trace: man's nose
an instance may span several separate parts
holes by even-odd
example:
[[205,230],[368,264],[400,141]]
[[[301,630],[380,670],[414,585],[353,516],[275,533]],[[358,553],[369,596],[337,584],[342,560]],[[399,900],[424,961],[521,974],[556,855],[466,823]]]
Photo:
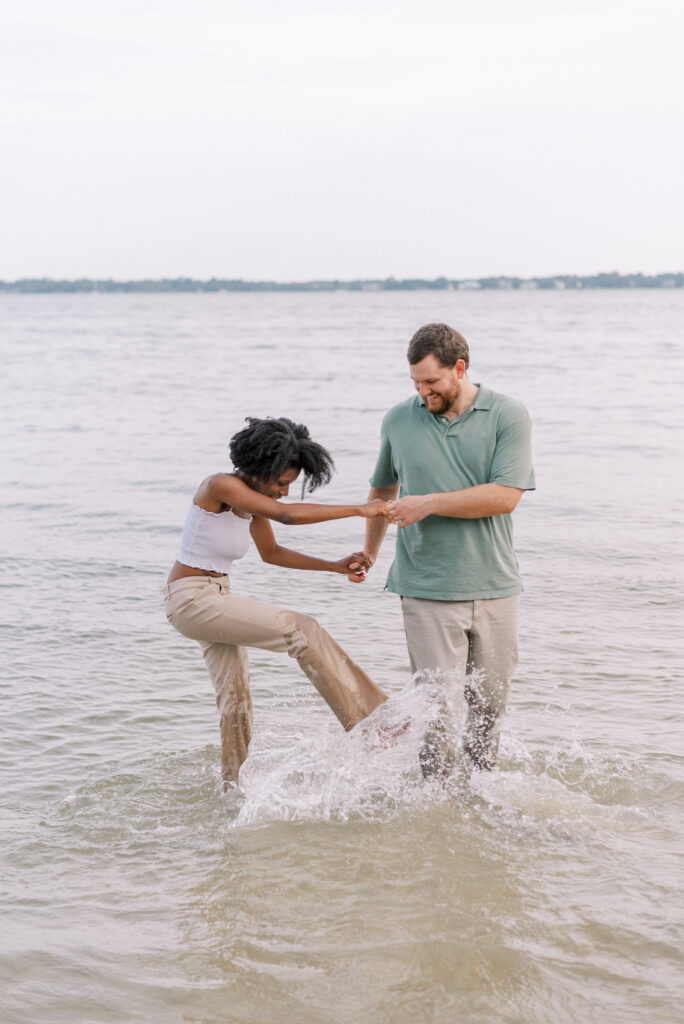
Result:
[[289,485],[284,486],[286,487],[281,487],[281,496],[288,496],[289,492]]

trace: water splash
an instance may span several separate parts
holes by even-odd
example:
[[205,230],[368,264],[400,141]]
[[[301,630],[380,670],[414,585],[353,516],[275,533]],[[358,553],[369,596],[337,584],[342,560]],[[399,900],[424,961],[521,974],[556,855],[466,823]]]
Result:
[[[567,746],[557,745],[549,751],[531,753],[519,737],[503,732],[498,767],[492,772],[477,772],[461,749],[461,739],[465,721],[464,680],[451,673],[432,671],[416,673],[405,690],[390,699],[348,734],[340,733],[332,723],[321,731],[298,732],[286,745],[273,731],[257,737],[239,778],[243,803],[232,824],[237,827],[260,826],[275,821],[332,821],[388,819],[409,806],[447,802],[459,806],[466,820],[474,813],[494,824],[492,815],[510,822],[565,825],[587,819],[612,829],[645,814],[640,767],[610,754],[597,756],[585,749],[575,735]],[[449,709],[449,733],[458,757],[448,780],[424,779],[418,761],[427,730],[444,712],[445,693]]]
[[[191,819],[196,827],[259,827],[277,821],[341,822],[346,821],[386,821],[413,807],[421,813],[430,805],[447,804],[455,810],[458,823],[476,821],[497,828],[576,828],[584,820],[615,830],[648,817],[650,808],[665,823],[657,775],[612,751],[589,751],[576,734],[547,748],[529,751],[522,738],[507,730],[502,733],[498,768],[491,772],[477,772],[460,750],[465,717],[464,680],[452,673],[424,672],[414,675],[404,691],[392,697],[349,733],[344,733],[330,717],[296,721],[287,737],[274,729],[258,730],[240,774],[240,786],[223,795],[216,746],[112,765],[112,773],[83,784],[64,799],[58,812],[86,842],[123,842],[157,832],[181,831]],[[427,730],[443,714],[445,693],[448,697],[450,737],[459,755],[449,778],[424,780],[418,760]]]
[[415,674],[406,690],[381,705],[365,720],[345,735],[332,726],[322,735],[311,733],[298,736],[290,746],[284,747],[273,734],[266,734],[257,741],[240,773],[240,784],[245,800],[236,822],[239,826],[259,824],[275,820],[346,820],[351,817],[376,819],[420,798],[424,788],[418,757],[427,728],[443,711],[444,695],[448,695],[452,713],[450,720],[456,733],[463,727],[463,680],[452,673],[428,671]]

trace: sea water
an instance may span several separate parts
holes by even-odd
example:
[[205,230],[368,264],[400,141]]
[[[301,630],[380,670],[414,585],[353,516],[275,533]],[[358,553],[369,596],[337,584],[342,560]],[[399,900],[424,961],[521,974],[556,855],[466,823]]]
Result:
[[[398,1024],[405,1022],[673,1022],[681,1018],[684,765],[682,754],[682,416],[684,293],[678,291],[516,292],[2,296],[2,655],[0,1020],[7,1023]],[[430,714],[430,690],[411,679],[397,598],[382,590],[394,546],[394,526],[366,583],[266,566],[253,551],[234,568],[234,591],[314,614],[391,696],[364,727],[346,735],[292,660],[262,651],[250,655],[256,727],[239,789],[224,794],[220,783],[217,712],[198,646],[173,632],[162,615],[162,586],[176,551],[187,503],[204,475],[230,468],[226,443],[248,415],[287,415],[306,424],[336,458],[337,474],[320,501],[363,500],[386,408],[412,394],[404,352],[413,330],[430,320],[445,320],[464,332],[472,348],[471,379],[524,401],[533,417],[537,492],[525,494],[513,518],[524,585],[519,662],[502,736],[499,768],[489,775],[457,773],[448,785],[423,781],[417,762],[423,727]],[[309,527],[275,527],[281,543],[318,555],[337,558],[363,546],[363,522],[352,519]],[[394,744],[380,741],[383,725],[411,721]],[[449,680],[457,703],[463,680]]]

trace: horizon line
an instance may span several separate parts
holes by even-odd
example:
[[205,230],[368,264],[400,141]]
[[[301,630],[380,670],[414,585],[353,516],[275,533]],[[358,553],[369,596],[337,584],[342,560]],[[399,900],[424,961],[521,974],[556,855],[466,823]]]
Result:
[[606,288],[684,288],[684,273],[680,271],[651,274],[608,271],[594,274],[564,274],[521,276],[504,274],[462,278],[434,277],[397,278],[393,276],[348,279],[336,278],[323,278],[294,281],[276,281],[267,279],[168,277],[123,279],[82,277],[78,278],[24,277],[9,281],[0,280],[0,292],[30,293],[59,292],[178,291],[184,292],[203,291],[325,291],[348,290],[354,291],[433,290],[510,290]]

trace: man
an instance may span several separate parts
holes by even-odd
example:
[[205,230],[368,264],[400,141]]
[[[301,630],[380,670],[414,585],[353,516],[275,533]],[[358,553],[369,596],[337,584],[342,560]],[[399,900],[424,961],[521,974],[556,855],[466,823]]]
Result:
[[[529,414],[520,403],[468,380],[469,350],[463,335],[445,324],[433,323],[420,328],[409,343],[408,358],[416,396],[392,408],[383,419],[380,452],[371,480],[370,498],[388,499],[389,518],[399,526],[395,556],[386,587],[400,595],[412,672],[427,669],[457,670],[465,674],[468,712],[463,746],[477,768],[490,770],[496,762],[500,725],[517,659],[518,603],[522,587],[512,541],[512,514],[524,491],[535,487],[531,458]],[[446,774],[453,759],[442,722],[427,735],[420,758],[424,774]],[[373,564],[387,529],[387,521],[378,517],[367,522],[365,552]]]

